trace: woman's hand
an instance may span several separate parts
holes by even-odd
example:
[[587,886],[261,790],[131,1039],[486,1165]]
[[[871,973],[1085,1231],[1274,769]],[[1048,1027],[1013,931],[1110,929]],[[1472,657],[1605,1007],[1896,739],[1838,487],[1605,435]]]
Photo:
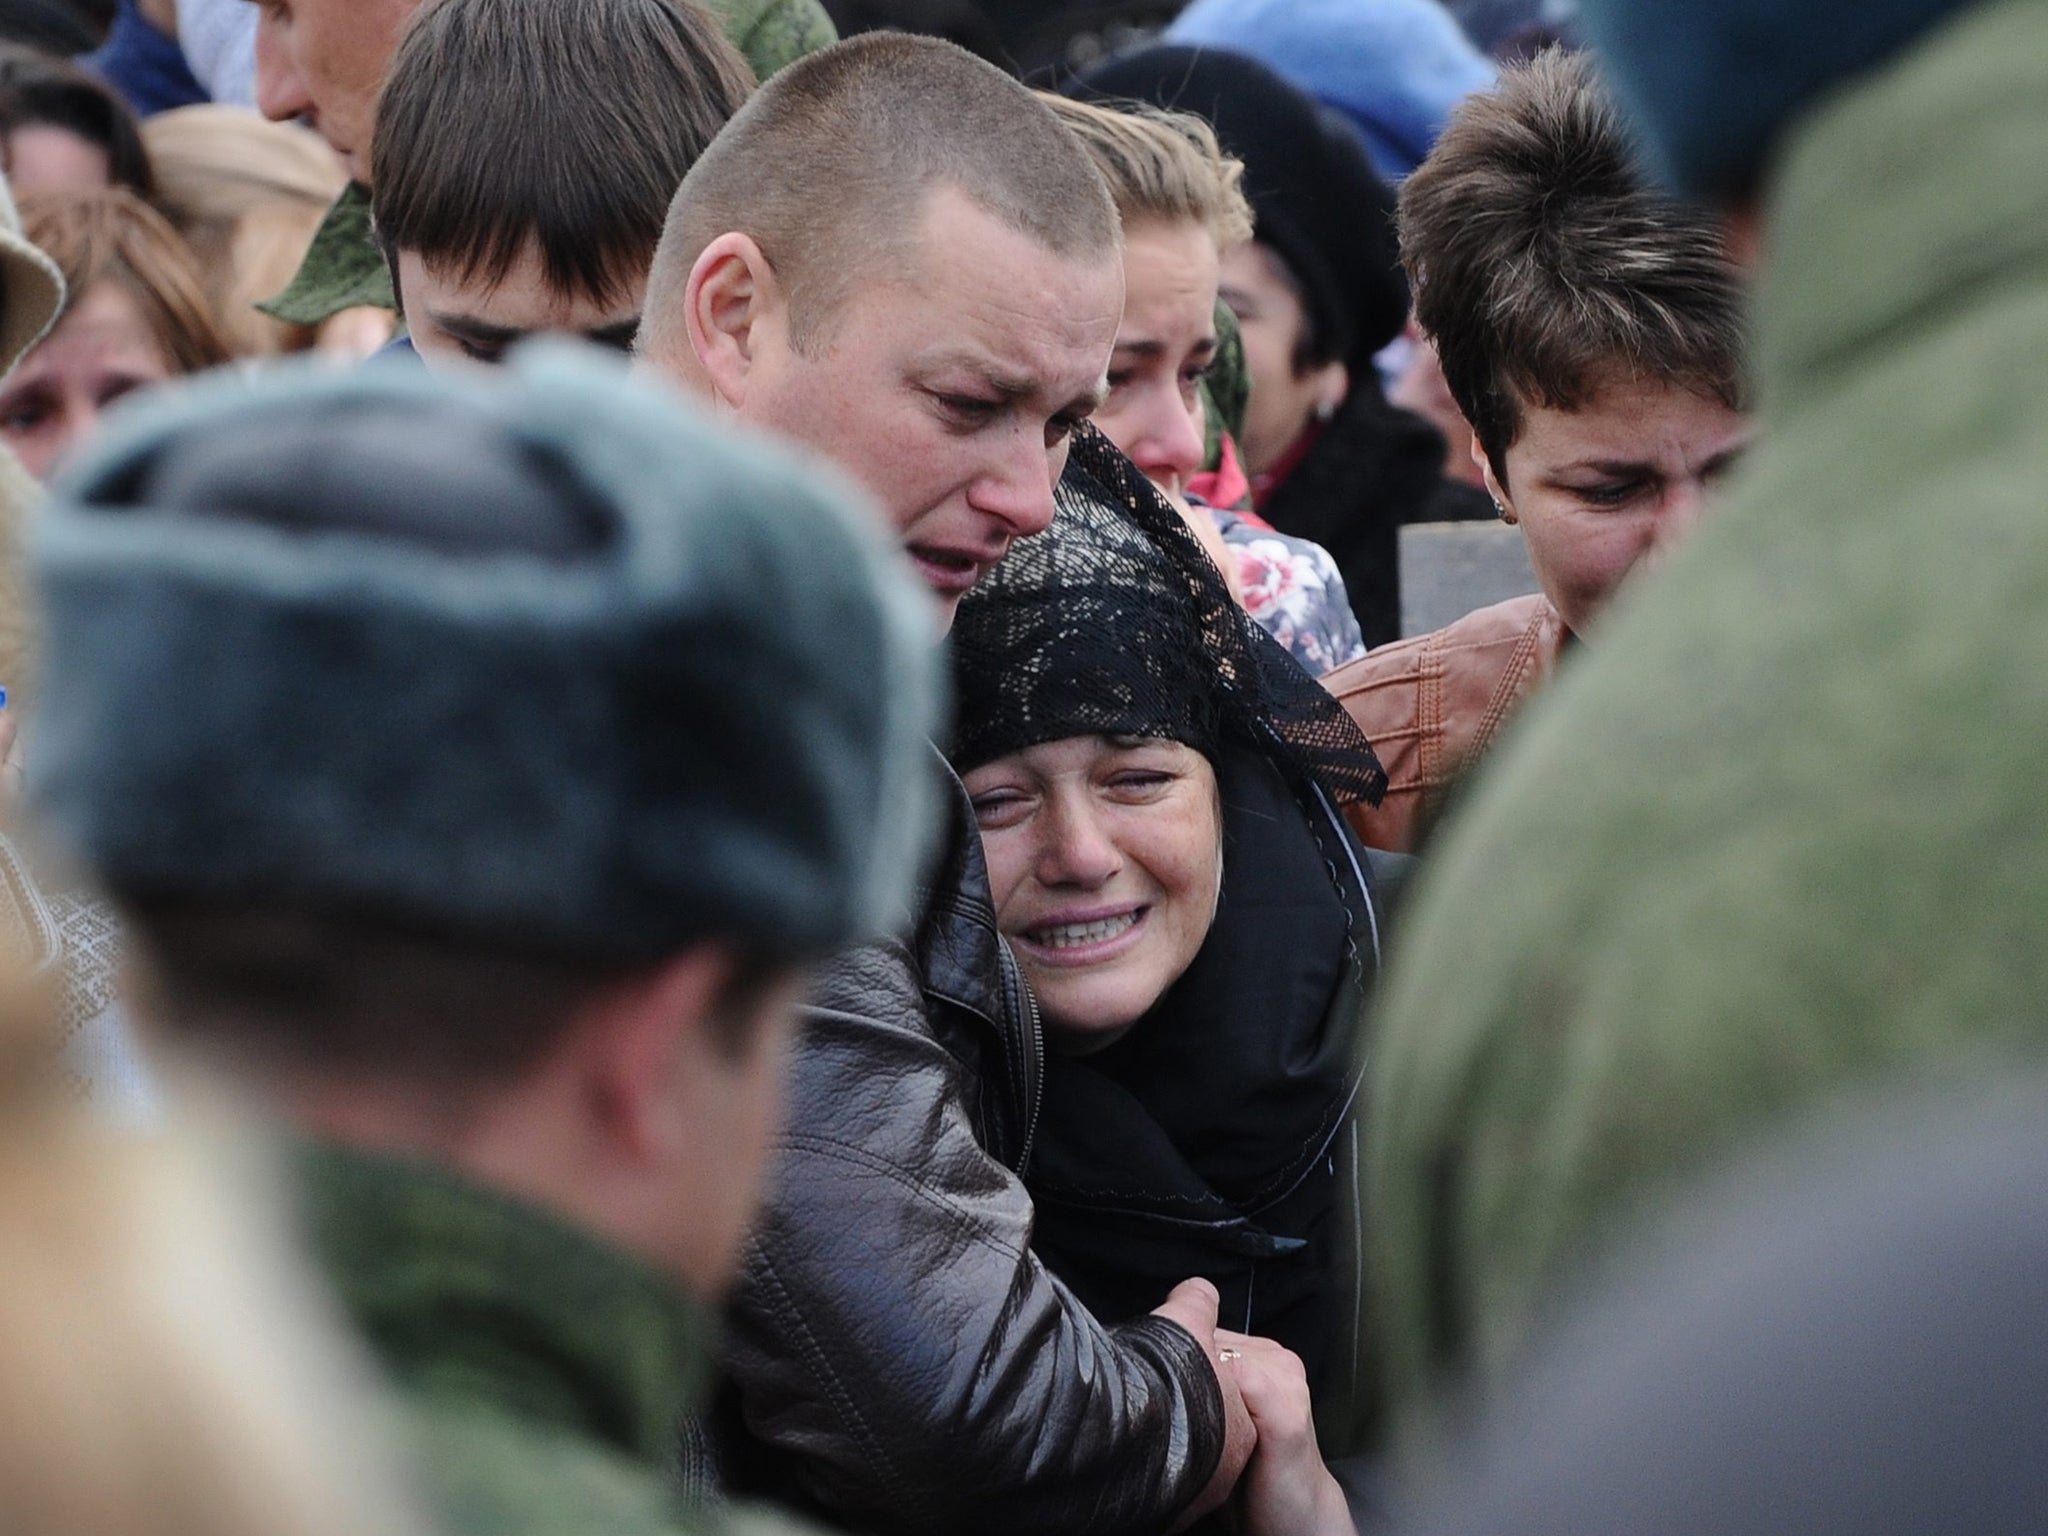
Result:
[[1343,1491],[1322,1460],[1316,1440],[1311,1396],[1300,1357],[1271,1340],[1218,1330],[1215,1337],[1257,1430],[1257,1444],[1238,1487],[1233,1506],[1237,1528],[1248,1536],[1358,1536]]

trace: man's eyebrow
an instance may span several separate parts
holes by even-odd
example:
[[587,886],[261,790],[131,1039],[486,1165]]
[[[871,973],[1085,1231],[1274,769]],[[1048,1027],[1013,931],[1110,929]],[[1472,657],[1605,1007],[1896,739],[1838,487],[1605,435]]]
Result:
[[[1041,392],[1041,383],[1027,374],[1013,374],[992,360],[977,353],[961,351],[937,351],[922,358],[912,365],[913,376],[926,375],[954,368],[974,375],[977,382],[1008,405],[1037,398]],[[1108,395],[1107,378],[1099,378],[1059,408],[1060,412],[1085,416],[1097,410]]]
[[986,356],[970,351],[942,350],[932,353],[920,361],[920,371],[932,373],[954,368],[973,374],[978,382],[1007,401],[1027,398],[1037,392],[1038,384],[1030,375],[1013,373]]
[[1593,459],[1589,458],[1572,462],[1558,467],[1552,474],[1553,480],[1556,475],[1589,472],[1613,478],[1623,478],[1661,473],[1657,466],[1647,461],[1633,461],[1617,459]]
[[449,334],[474,345],[486,347],[503,347],[521,339],[528,333],[521,329],[497,324],[466,314],[438,312],[430,309],[427,316],[436,327]]

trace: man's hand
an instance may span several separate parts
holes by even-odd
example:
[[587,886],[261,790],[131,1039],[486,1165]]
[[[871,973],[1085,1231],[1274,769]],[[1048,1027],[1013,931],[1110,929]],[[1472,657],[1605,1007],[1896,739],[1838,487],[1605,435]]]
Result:
[[1252,1456],[1256,1439],[1253,1421],[1237,1385],[1236,1373],[1220,1357],[1222,1335],[1217,1330],[1219,1295],[1210,1282],[1197,1278],[1182,1282],[1153,1313],[1181,1325],[1197,1339],[1217,1376],[1225,1412],[1225,1443],[1217,1469],[1203,1491],[1175,1522],[1172,1531],[1182,1530],[1226,1503]]
[[1217,1330],[1215,1336],[1220,1352],[1226,1356],[1225,1375],[1234,1377],[1256,1429],[1256,1449],[1238,1487],[1234,1510],[1236,1528],[1248,1536],[1358,1536],[1343,1491],[1323,1462],[1316,1440],[1312,1399],[1300,1357],[1271,1340]]

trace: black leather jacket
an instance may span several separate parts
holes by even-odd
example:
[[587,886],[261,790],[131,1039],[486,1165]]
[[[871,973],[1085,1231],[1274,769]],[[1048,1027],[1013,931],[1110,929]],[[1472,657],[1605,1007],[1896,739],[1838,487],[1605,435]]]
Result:
[[793,1060],[777,1174],[729,1307],[724,1360],[733,1385],[717,1427],[727,1478],[735,1487],[790,1502],[798,1494],[839,1523],[894,1532],[1162,1532],[1205,1486],[1222,1455],[1222,1401],[1202,1347],[1180,1326],[1155,1317],[1105,1329],[1032,1256],[1033,1206],[1017,1175],[1029,1157],[1042,1086],[1042,1040],[1035,1007],[1000,938],[966,794],[945,768],[951,789],[949,840],[909,942],[861,947],[823,971]]

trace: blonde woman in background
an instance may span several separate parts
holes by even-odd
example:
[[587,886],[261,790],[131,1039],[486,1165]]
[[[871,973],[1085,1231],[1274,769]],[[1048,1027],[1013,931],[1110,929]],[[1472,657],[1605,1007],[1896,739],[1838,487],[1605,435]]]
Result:
[[1092,421],[1174,505],[1185,513],[1247,612],[1317,676],[1365,654],[1365,646],[1334,560],[1320,545],[1280,533],[1251,513],[1203,505],[1190,491],[1205,458],[1207,422],[1201,387],[1218,355],[1217,298],[1223,257],[1252,236],[1252,212],[1240,187],[1243,164],[1222,152],[1212,129],[1199,117],[1128,102],[1114,107],[1047,95],[1043,99],[1079,139],[1109,187],[1123,226],[1126,300],[1108,373],[1109,394]]
[[255,307],[290,284],[327,210],[347,182],[339,162],[315,132],[294,125],[271,122],[246,108],[210,104],[175,109],[152,116],[142,128],[158,183],[154,202],[189,243],[199,262],[216,327],[233,356],[250,359],[318,349],[352,358],[367,356],[392,337],[396,317],[384,309],[360,308],[343,311],[318,327],[294,325],[265,314]]

